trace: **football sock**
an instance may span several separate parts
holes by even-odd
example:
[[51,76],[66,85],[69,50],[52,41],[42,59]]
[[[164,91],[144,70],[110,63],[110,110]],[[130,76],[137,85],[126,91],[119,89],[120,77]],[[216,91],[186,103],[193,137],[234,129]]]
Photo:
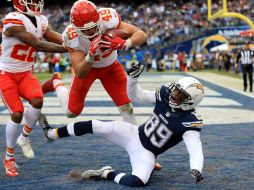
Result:
[[15,155],[14,150],[15,149],[10,148],[7,146],[6,150],[6,154],[5,159],[8,160],[12,158],[14,158],[14,153]]
[[16,144],[18,138],[18,134],[19,130],[18,131],[19,123],[16,123],[11,120],[7,123],[6,128],[6,140],[7,144],[6,155],[6,159],[7,159],[14,156],[14,148]]
[[92,126],[92,121],[83,121],[85,122],[80,122],[72,123],[66,126],[59,128],[51,130],[48,131],[48,134],[47,134],[50,139],[54,139],[66,137],[73,136],[81,136],[88,133],[93,133]]
[[124,121],[131,124],[136,125],[137,125],[137,122],[133,113],[121,112],[120,110],[121,115],[123,119],[123,121]]
[[123,119],[123,121],[127,122],[134,125],[137,125],[137,122],[134,115],[133,111],[132,104],[125,104],[127,105],[118,106],[118,109]]
[[61,86],[64,86],[64,84],[60,79],[56,79],[54,80],[53,81],[53,85],[55,89],[56,89]]
[[62,81],[58,79],[55,79],[53,82],[54,87],[57,95],[58,100],[61,106],[64,111],[65,114],[67,112],[67,108],[68,94],[68,89],[64,86],[63,85]]
[[33,107],[30,105],[29,104],[27,111],[25,113],[25,124],[23,128],[22,134],[25,138],[26,137],[31,133],[33,128],[38,120],[41,112],[41,109],[37,109]]
[[118,183],[126,186],[135,187],[141,187],[145,186],[145,183],[138,177],[134,175],[126,175],[125,173],[121,173],[117,174],[117,172],[113,171],[111,171],[107,173],[105,177],[104,175],[103,178],[107,177],[105,178],[112,181],[115,181],[113,182]]

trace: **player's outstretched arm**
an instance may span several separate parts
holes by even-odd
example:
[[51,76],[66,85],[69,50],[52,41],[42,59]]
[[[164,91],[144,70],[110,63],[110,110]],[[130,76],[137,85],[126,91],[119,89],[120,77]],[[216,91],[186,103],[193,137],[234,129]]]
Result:
[[126,40],[125,40],[121,38],[116,35],[110,36],[112,37],[106,36],[104,36],[104,40],[107,40],[105,41],[104,42],[106,47],[113,50],[126,50],[132,47],[135,47],[143,44],[147,39],[147,34],[143,31],[136,27],[136,26],[122,22],[121,21],[119,28],[117,28],[123,30],[129,34],[130,34],[130,37]]
[[203,180],[203,178],[201,174],[203,167],[204,159],[203,155],[202,146],[200,138],[200,132],[191,130],[184,133],[183,138],[184,141],[188,151],[189,152],[190,162],[191,175],[195,178],[196,182],[196,183],[202,180]]
[[155,91],[150,91],[142,89],[138,84],[138,78],[141,74],[144,68],[144,63],[139,63],[135,65],[133,65],[131,69],[127,71],[128,75],[129,75],[127,83],[127,89],[128,97],[134,102],[143,104],[148,103],[156,103]]
[[131,24],[125,23],[126,22],[121,22],[120,27],[119,25],[119,29],[121,29],[125,31],[130,34],[131,34],[131,37],[126,41],[127,45],[126,49],[130,48],[131,47],[135,47],[143,44],[147,39],[147,34],[143,31],[137,27]]
[[44,36],[43,36],[47,41],[61,45],[63,44],[62,36],[61,34],[57,32],[52,30],[51,27],[48,27],[45,33],[44,32]]
[[25,27],[21,26],[14,26],[9,28],[5,31],[5,35],[8,37],[14,37],[18,39],[22,42],[34,48],[38,51],[45,52],[58,53],[62,53],[67,52],[66,48],[62,45],[58,45],[54,43],[44,41],[40,40],[34,35],[33,34],[26,31]]

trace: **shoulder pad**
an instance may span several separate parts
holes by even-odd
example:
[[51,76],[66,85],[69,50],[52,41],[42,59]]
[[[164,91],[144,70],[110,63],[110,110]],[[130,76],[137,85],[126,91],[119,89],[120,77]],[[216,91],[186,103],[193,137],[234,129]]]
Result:
[[41,21],[42,29],[43,34],[47,29],[48,27],[48,20],[46,16],[42,15],[39,16],[41,17],[39,17]]
[[4,19],[17,19],[22,20],[24,15],[18,12],[11,12],[7,14]]
[[119,14],[117,13],[115,9],[111,8],[102,8],[98,10],[100,11],[99,12],[101,16],[102,21],[102,25],[108,30],[109,29],[118,28],[121,22],[121,18]]
[[194,121],[192,122],[182,122],[183,126],[189,128],[202,128],[204,126],[203,121]]
[[156,89],[155,93],[156,99],[158,99],[160,102],[161,100],[160,92],[161,86],[157,88]]
[[16,12],[12,12],[8,14],[7,14],[3,20],[3,24],[4,26],[10,24],[17,26],[18,25],[24,25],[23,20],[22,14]]
[[166,87],[168,86],[162,85],[156,90],[156,98],[160,101],[165,102],[163,103],[168,103],[169,101],[169,89]]
[[197,120],[199,120],[203,121],[202,116],[195,111],[191,112],[192,116],[193,115]]
[[23,17],[23,15],[17,12],[12,12],[7,15],[6,16],[2,21],[3,25],[3,32],[9,28],[15,26],[24,26]]
[[196,111],[193,111],[189,117],[186,122],[182,122],[182,123],[185,127],[194,128],[202,128],[204,126],[202,117],[201,116],[201,115],[196,113]]
[[62,35],[62,39],[64,44],[67,49],[71,51],[76,50],[83,50],[80,47],[80,43],[78,35],[75,30],[70,24],[65,30]]

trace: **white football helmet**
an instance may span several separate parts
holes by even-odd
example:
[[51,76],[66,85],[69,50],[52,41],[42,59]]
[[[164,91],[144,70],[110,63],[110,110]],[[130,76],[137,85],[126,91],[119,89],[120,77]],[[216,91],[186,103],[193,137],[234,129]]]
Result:
[[177,108],[179,108],[183,110],[191,110],[193,109],[200,103],[204,96],[204,89],[202,84],[196,79],[192,77],[184,77],[178,81],[173,83],[169,86],[171,92],[169,96],[169,103],[170,107]]

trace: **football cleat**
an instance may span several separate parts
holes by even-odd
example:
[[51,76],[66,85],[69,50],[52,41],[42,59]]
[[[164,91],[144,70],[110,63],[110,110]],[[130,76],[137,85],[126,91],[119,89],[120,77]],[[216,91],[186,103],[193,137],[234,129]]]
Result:
[[105,166],[99,170],[88,170],[84,172],[81,174],[81,178],[84,180],[87,180],[93,178],[97,179],[101,179],[104,173],[104,172],[108,172],[107,173],[111,171],[113,171],[111,167],[112,166]]
[[70,177],[73,178],[80,179],[82,174],[82,172],[78,170],[72,170],[69,174]]
[[22,136],[22,133],[18,138],[17,143],[21,148],[24,155],[26,157],[30,159],[31,159],[35,157],[34,152],[32,148],[30,143],[31,141],[26,137]]
[[57,79],[61,80],[61,78],[62,78],[60,73],[56,72],[51,76],[51,78],[46,81],[42,84],[42,90],[44,94],[55,91],[55,89],[53,83],[54,80]]
[[48,131],[53,129],[49,124],[47,119],[45,115],[46,114],[41,114],[39,118],[38,122],[43,131],[44,136],[47,141],[50,142],[55,140],[49,138],[48,135]]
[[15,177],[19,175],[19,171],[18,173],[19,167],[16,163],[16,162],[14,158],[12,158],[8,160],[6,159],[4,159],[4,165],[6,172],[6,176],[13,177]]
[[154,170],[158,170],[157,171],[161,170],[162,167],[161,166],[157,161],[154,166]]

